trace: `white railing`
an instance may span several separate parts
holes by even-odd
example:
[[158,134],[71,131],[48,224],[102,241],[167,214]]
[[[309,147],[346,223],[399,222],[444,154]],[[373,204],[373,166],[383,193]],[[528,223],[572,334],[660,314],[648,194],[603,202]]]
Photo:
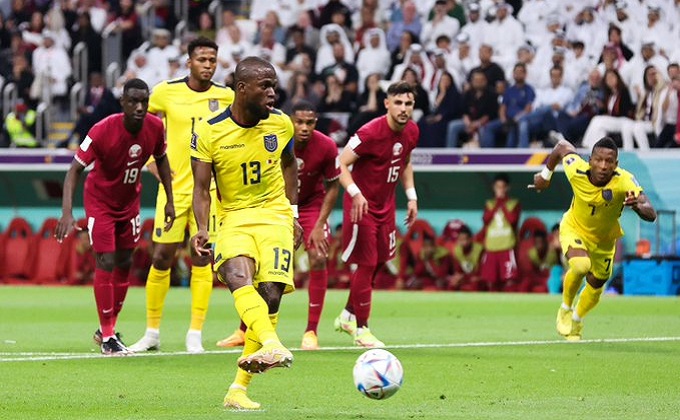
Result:
[[14,108],[18,100],[18,93],[17,89],[16,84],[12,83],[7,83],[4,88],[2,94],[2,117],[4,122],[6,117]]
[[208,11],[213,18],[214,22],[214,28],[221,28],[222,24],[222,16],[223,6],[220,0],[212,0],[209,5]]
[[71,119],[75,121],[78,117],[78,111],[79,107],[84,105],[85,97],[85,85],[81,82],[76,82],[72,87],[69,94],[70,102],[69,100],[70,111],[70,115]]
[[189,9],[188,4],[188,0],[176,0],[172,3],[174,3],[174,9],[175,15],[179,21],[187,21],[189,12],[188,14]]
[[79,82],[86,81],[88,74],[88,51],[87,46],[84,42],[80,42],[74,47],[72,61],[73,73],[74,81]]
[[156,11],[155,9],[154,2],[148,1],[141,6],[138,10],[138,14],[140,17],[142,32],[143,39],[151,39],[152,32],[155,27],[155,15]]
[[109,89],[113,89],[116,85],[117,82],[121,75],[121,70],[120,65],[116,62],[112,62],[106,67],[105,74],[106,85]]
[[116,26],[115,22],[113,22],[106,26],[102,33],[102,71],[106,72],[108,69],[111,63],[115,63],[120,66],[120,63],[122,59],[122,36],[120,32],[116,30]]
[[36,139],[39,144],[43,147],[48,147],[47,134],[49,131],[51,124],[51,118],[50,113],[49,104],[44,102],[40,102],[36,110]]
[[180,20],[177,24],[174,29],[174,36],[175,40],[178,44],[177,45],[178,47],[181,40],[187,31],[188,30],[186,21],[184,20]]

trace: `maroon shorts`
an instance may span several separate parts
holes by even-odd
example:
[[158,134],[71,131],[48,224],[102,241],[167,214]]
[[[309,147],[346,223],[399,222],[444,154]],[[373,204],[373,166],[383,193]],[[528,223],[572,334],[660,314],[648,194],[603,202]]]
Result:
[[[304,246],[306,250],[311,249],[307,245],[311,236],[312,231],[319,217],[320,213],[320,208],[315,207],[299,207],[299,216],[298,221],[303,229]],[[327,239],[331,238],[330,237],[330,231],[328,223],[324,227],[324,231]]]
[[90,241],[96,253],[112,253],[118,250],[126,250],[135,248],[140,238],[141,224],[139,208],[133,207],[126,212],[120,212],[112,213],[97,207],[85,205],[85,210]]
[[482,258],[480,276],[486,283],[503,283],[516,280],[518,276],[518,271],[514,251],[513,249],[505,251],[494,251],[486,252]]
[[369,214],[364,217],[360,224],[351,224],[349,212],[345,212],[343,218],[342,234],[343,238],[343,251],[342,258],[344,262],[371,266],[376,266],[394,258],[396,251],[396,228],[394,219],[389,222],[379,224],[373,221]]

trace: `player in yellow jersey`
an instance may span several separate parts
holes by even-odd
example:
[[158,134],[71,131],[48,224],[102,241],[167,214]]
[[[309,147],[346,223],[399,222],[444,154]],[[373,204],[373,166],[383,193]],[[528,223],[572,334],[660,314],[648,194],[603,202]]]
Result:
[[[559,237],[562,249],[568,261],[569,268],[565,274],[563,284],[563,301],[558,311],[556,324],[558,333],[571,341],[581,340],[584,316],[598,304],[605,284],[612,274],[616,242],[623,234],[619,219],[625,207],[631,208],[642,220],[653,222],[657,213],[632,173],[618,167],[618,149],[612,138],[604,137],[595,144],[588,162],[580,157],[571,143],[563,139],[558,142],[548,158],[544,170],[534,175],[534,183],[528,186],[539,192],[549,187],[552,174],[557,164],[561,161],[573,191],[572,205],[564,214],[560,224]],[[574,302],[585,276],[586,282],[575,307]]]
[[[147,327],[144,336],[129,348],[136,352],[159,349],[160,341],[159,329],[165,300],[170,284],[170,271],[176,251],[184,239],[187,225],[192,236],[197,231],[192,209],[193,182],[189,149],[196,125],[210,115],[230,104],[234,97],[233,90],[210,80],[216,71],[218,46],[210,39],[199,37],[189,43],[187,64],[189,76],[162,82],[153,88],[148,111],[160,114],[164,121],[167,140],[167,154],[173,175],[173,187],[177,217],[172,229],[168,232],[162,231],[165,200],[163,188],[159,187],[153,236],[154,248],[151,267],[146,284]],[[212,290],[213,280],[210,257],[192,253],[191,283],[191,321],[186,337],[186,348],[188,352],[199,353],[204,351],[201,334]],[[217,224],[214,210],[208,227],[212,235]],[[155,164],[151,163],[148,168],[155,173]]]
[[235,98],[232,106],[198,126],[191,148],[194,183],[194,207],[198,230],[190,242],[198,254],[209,255],[208,217],[211,200],[209,192],[211,173],[215,176],[219,200],[220,224],[214,251],[214,267],[220,280],[228,286],[233,296],[237,312],[247,327],[243,352],[238,361],[237,374],[224,399],[225,407],[237,409],[258,409],[261,405],[251,400],[245,393],[253,375],[275,367],[289,367],[294,359],[292,353],[283,346],[276,332],[280,302],[283,294],[294,291],[293,262],[294,250],[302,241],[302,229],[297,221],[297,165],[293,149],[293,124],[288,116],[273,108],[277,78],[273,66],[265,60],[250,56],[237,65],[234,76]]

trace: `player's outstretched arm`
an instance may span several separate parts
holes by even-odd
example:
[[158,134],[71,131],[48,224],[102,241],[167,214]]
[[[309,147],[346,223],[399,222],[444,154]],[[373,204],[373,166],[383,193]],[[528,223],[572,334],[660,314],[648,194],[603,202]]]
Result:
[[555,146],[548,157],[545,166],[541,172],[534,174],[533,183],[528,185],[528,189],[535,189],[538,193],[546,189],[550,186],[550,181],[553,172],[558,164],[567,154],[576,153],[576,150],[572,144],[564,140],[560,140]]
[[340,183],[347,192],[352,198],[352,207],[350,213],[350,219],[353,224],[361,221],[364,215],[368,213],[368,203],[361,191],[355,183],[351,174],[349,167],[355,163],[359,158],[348,145],[343,150],[340,156],[340,169],[341,167]]
[[167,155],[163,155],[163,156],[155,160],[155,165],[157,169],[158,176],[164,188],[166,196],[166,203],[164,211],[165,213],[165,224],[164,229],[166,232],[170,230],[174,222],[175,214],[173,194],[172,187],[172,178],[170,166],[168,160]]
[[656,211],[649,199],[642,191],[637,197],[633,191],[627,193],[626,198],[624,205],[629,207],[638,214],[641,219],[650,222],[654,222],[657,216]]
[[402,183],[407,197],[407,215],[405,221],[406,224],[409,228],[417,218],[418,213],[417,198],[415,187],[413,167],[409,155],[404,169],[401,176]]
[[303,234],[303,230],[298,220],[297,205],[298,182],[297,163],[294,153],[293,147],[294,143],[292,138],[289,143],[282,153],[281,158],[281,167],[284,179],[286,196],[294,210],[294,245],[296,250],[302,242]]
[[212,172],[212,167],[210,163],[205,162],[192,158],[191,164],[192,168],[194,183],[192,204],[198,231],[191,239],[191,245],[198,256],[206,256],[210,254],[210,249],[204,246],[209,242],[208,225],[211,201],[210,192],[210,184]]
[[63,189],[62,208],[62,214],[57,224],[55,231],[55,236],[58,242],[62,242],[64,238],[66,238],[73,228],[77,228],[73,216],[72,209],[72,205],[75,189],[85,168],[81,163],[74,159],[65,177]]

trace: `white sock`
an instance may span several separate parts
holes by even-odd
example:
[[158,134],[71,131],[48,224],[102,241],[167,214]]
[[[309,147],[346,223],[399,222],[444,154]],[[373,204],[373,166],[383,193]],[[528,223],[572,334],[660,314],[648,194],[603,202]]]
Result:
[[147,328],[145,334],[147,336],[153,338],[159,338],[159,329],[149,328]]
[[574,309],[572,316],[572,320],[576,322],[581,322],[582,319],[581,318]]
[[356,316],[350,312],[346,309],[343,309],[341,315],[341,319],[345,321],[356,321]]
[[568,306],[563,302],[562,301],[561,308],[568,311],[572,309],[572,308]]

